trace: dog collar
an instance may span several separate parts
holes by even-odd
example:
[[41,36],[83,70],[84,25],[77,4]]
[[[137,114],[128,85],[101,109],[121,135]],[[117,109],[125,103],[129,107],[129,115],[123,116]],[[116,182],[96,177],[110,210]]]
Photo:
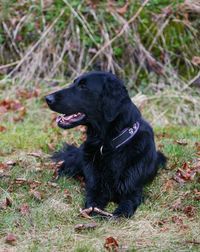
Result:
[[[128,143],[136,134],[138,131],[140,126],[139,122],[135,122],[132,127],[128,128],[125,128],[117,137],[113,138],[111,144],[111,148],[112,150],[117,149],[123,145]],[[103,144],[100,148],[100,152],[102,156],[103,155],[108,151],[103,151],[104,147],[104,145]]]

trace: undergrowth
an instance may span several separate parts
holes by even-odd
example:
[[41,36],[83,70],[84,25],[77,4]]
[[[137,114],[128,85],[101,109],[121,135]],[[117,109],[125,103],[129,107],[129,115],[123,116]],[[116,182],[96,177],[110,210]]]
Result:
[[63,0],[49,1],[1,1],[2,12],[0,18],[1,22],[0,29],[0,70],[1,80],[0,84],[6,86],[10,83],[10,93],[15,92],[15,86],[28,87],[37,86],[41,84],[46,86],[63,85],[70,82],[81,73],[90,70],[102,70],[111,71],[124,80],[132,96],[139,93],[146,95],[151,109],[148,113],[156,119],[161,124],[171,123],[199,125],[200,114],[199,101],[199,21],[200,6],[198,0],[186,1],[175,1],[145,0],[141,6],[141,1],[74,1]]

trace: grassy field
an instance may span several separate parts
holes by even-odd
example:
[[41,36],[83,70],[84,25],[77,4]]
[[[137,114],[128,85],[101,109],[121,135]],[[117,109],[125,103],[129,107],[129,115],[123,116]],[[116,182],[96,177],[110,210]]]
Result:
[[[113,247],[113,251],[200,251],[200,213],[199,209],[200,197],[200,179],[199,175],[200,163],[200,134],[198,128],[178,126],[155,127],[157,146],[169,157],[167,169],[161,170],[153,183],[146,187],[144,203],[140,206],[135,215],[130,219],[123,219],[116,221],[101,220],[96,217],[91,220],[79,217],[79,208],[83,206],[84,194],[84,186],[74,179],[62,178],[56,183],[51,183],[54,173],[54,168],[49,159],[52,150],[60,147],[62,142],[67,141],[71,143],[80,144],[84,136],[81,128],[65,131],[57,128],[54,121],[55,116],[46,106],[42,98],[48,90],[36,90],[34,94],[26,90],[17,93],[18,101],[15,97],[6,99],[6,92],[1,96],[0,149],[0,251],[105,251],[104,245],[107,237],[114,237],[118,243],[118,247]],[[97,227],[93,230],[83,230],[78,232],[74,227],[78,224],[90,223],[96,221]],[[115,204],[110,204],[107,210],[112,211]]]

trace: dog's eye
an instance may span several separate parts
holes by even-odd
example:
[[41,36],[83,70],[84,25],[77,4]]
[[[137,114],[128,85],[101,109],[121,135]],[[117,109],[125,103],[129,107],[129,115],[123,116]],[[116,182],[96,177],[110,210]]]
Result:
[[80,80],[77,85],[79,89],[86,89],[86,84],[85,80]]

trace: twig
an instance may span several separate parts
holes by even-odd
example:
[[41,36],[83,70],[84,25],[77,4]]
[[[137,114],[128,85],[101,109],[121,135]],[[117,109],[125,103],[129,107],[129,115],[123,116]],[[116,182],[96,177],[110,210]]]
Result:
[[5,22],[2,22],[3,27],[9,38],[13,47],[18,55],[21,57],[22,55],[17,46],[13,38],[12,37],[12,36]]
[[90,38],[95,44],[96,45],[98,46],[98,44],[94,38],[92,32],[91,34],[91,29],[87,28],[90,26],[88,24],[82,15],[75,10],[69,3],[67,0],[63,0],[64,3],[69,7],[71,11],[74,15],[79,21],[82,25],[85,30]]
[[80,208],[80,213],[82,217],[86,218],[91,219],[91,215],[90,217],[89,214],[93,213],[93,212],[101,215],[102,216],[109,217],[113,217],[113,214],[110,213],[100,209],[96,207],[92,208],[94,207],[89,207],[91,208],[81,209]]
[[120,37],[121,37],[126,30],[127,26],[131,23],[135,21],[135,20],[139,15],[143,9],[149,1],[150,0],[145,0],[141,6],[132,18],[128,20],[126,24],[124,24],[120,32],[114,37],[103,45],[104,46],[100,48],[94,56],[89,62],[85,68],[84,68],[82,72],[85,72],[88,68],[101,53],[109,46]]
[[96,213],[97,213],[103,216],[109,217],[113,217],[113,214],[110,213],[102,210],[96,207],[95,207],[93,211]]
[[40,38],[26,54],[19,62],[17,66],[4,78],[8,78],[11,77],[13,73],[19,69],[19,68],[24,62],[33,52],[38,46],[41,42],[47,35],[52,29],[57,22],[64,13],[65,9],[62,9],[59,15],[53,22],[46,30],[47,31],[44,31]]
[[11,67],[19,63],[19,61],[14,61],[16,62],[9,63],[5,65],[0,66],[0,70],[2,70],[2,69]]

